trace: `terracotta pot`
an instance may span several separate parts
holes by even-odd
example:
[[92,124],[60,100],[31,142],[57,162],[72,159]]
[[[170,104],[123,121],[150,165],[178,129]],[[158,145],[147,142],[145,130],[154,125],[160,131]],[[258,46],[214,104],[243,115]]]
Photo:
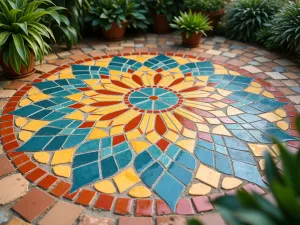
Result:
[[208,16],[208,17],[211,22],[211,24],[209,25],[213,26],[213,30],[215,30],[216,29],[218,24],[220,21],[222,16],[225,14],[224,9],[219,10],[215,11],[204,11],[200,10],[192,9],[192,13],[193,12],[199,13],[200,12],[205,15]]
[[164,15],[162,15],[152,14],[153,22],[153,32],[157,34],[165,34],[170,32],[169,22],[166,16]]
[[16,79],[23,78],[29,76],[33,73],[35,72],[34,65],[34,53],[32,52],[30,52],[30,65],[28,69],[23,65],[21,65],[20,74],[16,73],[10,64],[6,65],[3,60],[2,54],[0,52],[0,65],[2,68],[5,76],[10,79]]
[[202,37],[202,33],[199,33],[197,34],[194,32],[189,35],[189,38],[186,38],[186,34],[184,31],[182,34],[182,42],[183,46],[193,48],[193,47],[197,47],[200,43]]
[[127,22],[123,21],[122,24],[121,28],[116,22],[112,24],[112,25],[111,29],[107,30],[106,31],[103,27],[102,30],[103,34],[105,38],[109,41],[118,41],[123,40],[126,32],[126,26]]

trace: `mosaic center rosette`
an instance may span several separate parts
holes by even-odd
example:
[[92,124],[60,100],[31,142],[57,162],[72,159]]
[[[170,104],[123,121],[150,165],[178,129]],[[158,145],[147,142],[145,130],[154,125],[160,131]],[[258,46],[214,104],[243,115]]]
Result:
[[191,185],[194,179],[198,179],[215,188],[219,184],[202,178],[210,175],[209,171],[234,177],[265,187],[257,165],[256,156],[262,156],[263,150],[269,150],[274,156],[272,136],[284,142],[296,139],[286,132],[288,125],[284,120],[284,103],[278,101],[258,83],[253,78],[244,76],[208,61],[201,61],[194,59],[161,55],[155,56],[137,56],[109,57],[79,65],[75,65],[49,77],[42,82],[36,83],[21,100],[20,107],[11,113],[16,116],[15,123],[20,128],[19,139],[23,142],[16,152],[32,152],[42,157],[45,152],[53,155],[51,165],[63,163],[71,163],[72,188],[71,193],[90,184],[95,184],[98,190],[109,184],[115,184],[121,194],[139,182],[153,194],[157,195],[167,203],[174,213],[178,200]]

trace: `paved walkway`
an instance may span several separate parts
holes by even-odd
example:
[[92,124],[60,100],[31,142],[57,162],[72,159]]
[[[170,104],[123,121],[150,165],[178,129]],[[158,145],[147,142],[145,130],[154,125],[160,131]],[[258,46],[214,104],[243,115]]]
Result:
[[7,220],[9,225],[24,224],[56,225],[81,224],[118,224],[122,225],[137,224],[185,224],[185,217],[199,217],[207,225],[220,225],[225,223],[209,201],[221,195],[234,193],[240,187],[250,192],[254,190],[272,200],[265,184],[263,151],[268,150],[274,158],[278,158],[278,151],[269,138],[275,136],[282,142],[287,143],[292,151],[296,151],[300,143],[295,129],[294,118],[300,110],[300,69],[294,63],[279,56],[261,49],[219,37],[207,38],[199,48],[187,49],[180,47],[180,39],[171,35],[158,36],[148,34],[116,43],[108,43],[97,40],[87,40],[78,45],[78,49],[65,52],[56,47],[53,54],[48,55],[42,65],[36,66],[37,72],[31,76],[17,81],[1,80],[0,87],[1,142],[0,157],[0,223]]

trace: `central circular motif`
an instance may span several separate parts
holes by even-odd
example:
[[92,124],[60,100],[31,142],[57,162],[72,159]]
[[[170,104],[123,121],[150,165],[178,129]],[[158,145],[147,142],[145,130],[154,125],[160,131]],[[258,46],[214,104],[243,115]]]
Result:
[[129,103],[134,106],[138,109],[150,111],[170,110],[177,106],[180,102],[180,98],[181,98],[180,94],[174,92],[173,90],[161,87],[145,87],[137,89],[130,93],[129,98]]

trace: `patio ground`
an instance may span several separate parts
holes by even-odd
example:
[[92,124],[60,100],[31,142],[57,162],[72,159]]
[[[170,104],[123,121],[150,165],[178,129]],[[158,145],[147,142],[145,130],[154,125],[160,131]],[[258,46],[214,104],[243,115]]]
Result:
[[47,56],[41,65],[36,66],[37,71],[29,77],[12,82],[1,76],[0,91],[1,139],[0,154],[0,223],[12,225],[38,224],[43,225],[94,224],[121,225],[138,224],[142,225],[185,224],[185,217],[198,217],[207,225],[221,225],[225,223],[208,200],[224,194],[231,194],[240,188],[250,191],[256,191],[272,200],[265,184],[263,151],[268,150],[277,159],[278,151],[269,138],[275,136],[290,147],[291,151],[296,151],[299,144],[299,135],[295,130],[294,118],[300,111],[300,68],[293,62],[277,54],[252,46],[218,37],[205,38],[199,48],[187,49],[180,46],[180,38],[170,35],[145,34],[119,42],[111,43],[93,39],[82,41],[75,49],[68,51],[55,47],[53,53]]

